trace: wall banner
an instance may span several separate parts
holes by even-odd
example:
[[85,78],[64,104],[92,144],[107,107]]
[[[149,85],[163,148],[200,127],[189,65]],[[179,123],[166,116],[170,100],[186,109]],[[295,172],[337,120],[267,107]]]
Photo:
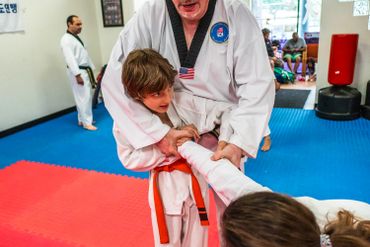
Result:
[[13,32],[24,31],[24,29],[21,17],[21,13],[20,4],[21,0],[0,0],[0,33],[5,32]]

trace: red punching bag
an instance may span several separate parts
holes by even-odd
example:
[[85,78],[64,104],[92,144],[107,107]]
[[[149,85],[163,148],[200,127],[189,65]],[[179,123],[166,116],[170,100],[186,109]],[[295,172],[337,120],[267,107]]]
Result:
[[329,65],[328,82],[336,86],[341,86],[350,85],[353,81],[354,72],[356,57],[359,34],[335,34],[332,35]]

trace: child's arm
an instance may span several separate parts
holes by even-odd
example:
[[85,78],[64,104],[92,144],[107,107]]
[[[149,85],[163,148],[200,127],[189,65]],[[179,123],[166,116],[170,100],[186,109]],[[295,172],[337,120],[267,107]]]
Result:
[[214,154],[211,151],[193,142],[189,141],[178,148],[178,150],[182,157],[195,169],[199,171],[199,173],[203,175],[206,180],[211,186],[226,205],[228,204],[242,195],[259,191],[271,191],[270,189],[257,183],[250,178],[246,176],[239,170],[227,159],[222,159],[217,161],[213,161],[209,158]]
[[125,168],[139,172],[152,170],[153,169],[160,165],[164,165],[169,164],[173,162],[178,158],[174,157],[176,156],[166,157],[155,144],[150,145],[137,149],[130,145],[126,139],[125,133],[122,133],[119,128],[113,127],[113,134],[115,138],[117,145],[117,150],[118,156],[121,162]]
[[[117,150],[119,158],[122,164],[128,169],[136,171],[146,171],[151,170],[159,166],[171,164],[175,161],[181,157],[179,156],[169,156],[164,153],[159,147],[160,143],[157,143],[140,148],[134,148],[126,139],[127,133],[122,131],[114,125],[113,134],[116,140],[117,146]],[[178,140],[179,139],[189,140],[192,139],[196,140],[199,136],[196,129],[188,127],[190,128],[176,129],[172,129],[174,134],[174,139]],[[174,145],[176,146],[176,142]]]

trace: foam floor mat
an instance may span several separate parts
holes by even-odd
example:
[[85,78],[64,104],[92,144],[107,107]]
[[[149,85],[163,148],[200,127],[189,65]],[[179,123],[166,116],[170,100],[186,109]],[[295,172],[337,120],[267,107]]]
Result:
[[[26,161],[20,161],[12,165],[0,170],[0,247],[29,246],[55,246],[59,247],[86,246],[138,246],[153,246],[153,239],[150,216],[150,212],[147,200],[148,180],[60,166]],[[210,239],[209,246],[218,246],[218,241],[215,220],[214,205],[211,203],[211,224],[209,232]]]

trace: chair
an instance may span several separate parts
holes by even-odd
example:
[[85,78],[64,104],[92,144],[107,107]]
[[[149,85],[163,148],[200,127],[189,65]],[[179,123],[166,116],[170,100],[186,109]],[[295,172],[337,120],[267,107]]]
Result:
[[307,49],[302,54],[302,62],[301,60],[302,66],[302,76],[305,77],[306,75],[307,66],[307,62],[308,58],[314,58],[315,60],[315,62],[317,62],[318,56],[318,44],[307,44]]

